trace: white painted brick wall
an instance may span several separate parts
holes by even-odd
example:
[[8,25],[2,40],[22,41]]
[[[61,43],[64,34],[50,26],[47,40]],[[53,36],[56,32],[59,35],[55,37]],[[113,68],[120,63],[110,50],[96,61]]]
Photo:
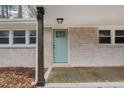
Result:
[[100,45],[96,42],[98,42],[97,33],[97,28],[71,28],[69,29],[70,51],[69,49],[70,53],[70,65],[73,66],[124,66],[124,46],[108,45]]
[[[15,66],[20,67],[20,66],[25,67],[35,67],[36,63],[36,47],[28,47],[30,48],[26,47],[17,47],[11,48],[13,47],[9,47],[7,48],[3,47],[1,48],[0,49],[0,67],[6,67],[13,66],[17,67]],[[52,62],[52,28],[45,28],[44,35],[44,64],[46,68],[49,67],[49,66]],[[33,27],[32,29],[34,29]]]
[[[54,64],[56,66],[124,66],[124,46],[110,45],[100,45],[96,42],[98,42],[97,33],[97,28],[92,28],[86,27],[84,28],[72,27],[70,28],[69,29],[69,63],[65,64]],[[0,67],[14,66],[33,67],[35,66],[36,60],[36,52],[35,48],[0,48]],[[45,53],[44,59],[45,63],[45,67],[49,67],[49,65],[53,64],[52,62],[53,58],[52,45],[53,36],[52,35],[52,28],[48,27],[50,28],[45,28],[44,49],[44,55]]]
[[35,65],[36,56],[35,55],[36,51],[35,53],[35,48],[4,48],[6,49],[0,48],[0,67],[5,67],[12,66],[17,67],[15,66],[21,67],[19,66],[26,67],[34,67]]

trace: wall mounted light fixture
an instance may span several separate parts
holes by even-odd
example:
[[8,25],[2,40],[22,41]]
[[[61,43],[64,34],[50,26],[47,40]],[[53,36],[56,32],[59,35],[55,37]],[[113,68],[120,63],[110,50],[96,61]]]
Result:
[[57,20],[58,24],[62,24],[64,20],[63,18],[57,18]]

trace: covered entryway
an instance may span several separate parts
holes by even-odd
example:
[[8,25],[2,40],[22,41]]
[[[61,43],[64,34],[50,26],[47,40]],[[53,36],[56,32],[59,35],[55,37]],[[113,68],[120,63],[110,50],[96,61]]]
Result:
[[[116,35],[116,29],[121,29],[116,25],[120,25],[122,30],[124,31],[123,24],[122,20],[124,19],[123,16],[117,17],[117,16],[113,14],[118,14],[123,15],[121,11],[123,11],[123,8],[115,6],[98,6],[80,6],[74,7],[70,6],[62,7],[64,6],[59,7],[51,6],[43,6],[46,7],[45,22],[44,26],[46,27],[57,28],[68,28],[69,32],[69,54],[67,51],[68,51],[68,46],[66,46],[66,44],[68,45],[68,40],[66,36],[67,34],[62,30],[64,29],[55,29],[53,32],[53,45],[50,40],[48,43],[52,45],[50,46],[52,50],[53,48],[53,53],[51,53],[51,57],[53,58],[53,62],[56,63],[63,63],[68,62],[68,53],[69,55],[69,64],[62,64],[58,65],[52,63],[48,66],[51,68],[46,71],[50,74],[45,74],[46,86],[50,83],[58,83],[54,86],[56,87],[60,87],[57,85],[62,84],[64,88],[65,84],[63,83],[73,83],[73,85],[75,85],[74,83],[91,83],[91,82],[96,84],[98,82],[106,83],[106,85],[109,83],[113,83],[118,82],[123,86],[124,84],[122,84],[124,80],[123,79],[124,75],[122,73],[124,72],[123,67],[118,67],[124,65],[123,60],[123,56],[124,50],[123,46],[119,46],[119,44],[117,45],[114,41],[116,36],[118,37],[118,35]],[[43,62],[43,63],[39,65],[38,64],[39,68],[38,74],[40,74],[40,69],[40,68],[44,68],[43,66],[44,61],[43,52],[43,39],[44,35],[45,34],[41,33],[37,36],[42,38],[39,38],[39,44],[41,44],[42,45],[38,45],[39,50],[40,50],[42,46],[42,51],[39,51],[38,57],[39,58],[38,63],[39,63]],[[99,41],[101,35],[100,32],[102,30],[104,31],[109,29],[109,33],[113,31],[114,34],[115,31],[115,36],[112,36],[113,34],[109,34],[110,42],[109,44],[100,44]],[[58,17],[62,17],[64,20],[63,24],[59,24],[55,21]],[[39,24],[39,30],[40,31],[41,31],[40,27],[42,27],[40,25],[44,25],[43,24],[43,20],[41,15],[41,20],[38,20],[39,23],[42,21],[42,24]],[[75,10],[80,10],[82,14],[79,15],[80,14]],[[105,41],[108,36],[102,35],[103,36]],[[42,30],[42,32],[46,32],[43,29]],[[115,11],[112,11],[114,7]],[[104,10],[107,13],[103,13]],[[78,15],[73,15],[77,13]],[[54,68],[51,70],[52,66]],[[111,41],[111,37],[113,38]],[[58,68],[54,67],[58,66]],[[41,77],[43,77],[43,73],[42,75]],[[48,77],[47,79],[46,77],[47,75]],[[101,84],[100,86],[97,87],[101,87]],[[108,11],[105,10],[110,10]],[[111,10],[112,12],[109,11]],[[43,78],[42,81],[44,80]]]

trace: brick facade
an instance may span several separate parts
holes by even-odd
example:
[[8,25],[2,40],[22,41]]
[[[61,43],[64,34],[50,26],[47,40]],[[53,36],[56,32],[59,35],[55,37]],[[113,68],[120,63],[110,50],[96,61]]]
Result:
[[[46,27],[44,33],[44,57],[45,67],[49,67],[50,65],[57,66],[96,66],[124,66],[124,46],[112,45],[99,45],[98,42],[97,28],[93,27],[80,27],[82,28],[76,27],[72,27],[68,28],[68,34],[69,54],[69,62],[67,63],[57,64],[53,63],[53,45],[52,47],[53,41],[53,32],[51,27]],[[35,47],[25,48],[26,47],[21,48],[17,47],[16,48],[12,48],[10,47],[6,48],[2,47],[4,48],[0,48],[0,67],[17,66],[30,67],[34,67],[36,63],[36,49]]]
[[[18,67],[35,67],[36,63],[36,47],[5,47],[7,48],[1,47],[0,50],[0,67],[7,67],[11,66]],[[44,33],[44,37],[45,35],[44,40],[44,59],[45,63],[44,61],[45,68],[49,67],[49,66],[52,62],[52,28],[45,28]]]
[[89,28],[69,28],[69,46],[70,50],[69,55],[70,53],[69,57],[70,55],[69,61],[71,66],[123,66],[124,64],[124,46],[108,45],[99,45],[98,43],[97,28],[92,28],[93,27]]

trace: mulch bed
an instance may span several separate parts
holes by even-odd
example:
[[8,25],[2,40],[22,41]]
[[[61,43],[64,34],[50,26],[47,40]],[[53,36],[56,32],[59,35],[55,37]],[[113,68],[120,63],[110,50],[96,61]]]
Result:
[[21,75],[25,76],[29,78],[35,78],[35,69],[34,68],[22,67],[2,67],[4,68],[0,68],[0,74],[7,73],[14,73],[16,75]]
[[[0,88],[31,88],[34,87],[30,84],[35,80],[35,69],[34,68],[20,67],[3,67],[5,68],[0,68]],[[45,70],[46,72],[46,69]]]

